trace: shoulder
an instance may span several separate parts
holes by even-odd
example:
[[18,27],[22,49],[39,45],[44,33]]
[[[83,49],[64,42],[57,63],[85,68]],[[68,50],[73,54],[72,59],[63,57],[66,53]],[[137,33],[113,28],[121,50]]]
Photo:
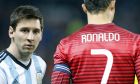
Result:
[[0,54],[0,82],[1,80],[2,84],[6,84],[6,70],[8,67],[4,61],[7,56],[6,52],[5,51],[1,51]]
[[37,60],[38,59],[41,69],[43,73],[43,76],[45,74],[47,65],[45,61],[39,56],[36,55]]
[[44,63],[42,64],[46,65],[45,61],[39,56],[37,55],[33,55],[33,60],[37,59],[39,63]]
[[46,65],[45,61],[39,56],[36,56],[39,61],[40,62],[44,64],[45,65]]
[[5,50],[4,50],[0,52],[0,64],[7,56],[7,52],[6,54]]
[[118,30],[116,31],[125,35],[128,35],[137,36],[137,34],[131,31],[126,29],[126,28],[118,26],[118,25],[113,26]]
[[[131,31],[126,29],[126,28],[120,27],[120,26],[116,25],[114,27],[116,29],[116,32],[118,32],[122,38],[123,39],[127,41],[128,40],[134,43],[138,41],[140,35]],[[128,39],[126,40],[126,39]]]
[[32,58],[35,62],[38,61],[44,73],[44,71],[45,71],[47,66],[45,61],[39,56],[37,55],[33,55],[33,58]]

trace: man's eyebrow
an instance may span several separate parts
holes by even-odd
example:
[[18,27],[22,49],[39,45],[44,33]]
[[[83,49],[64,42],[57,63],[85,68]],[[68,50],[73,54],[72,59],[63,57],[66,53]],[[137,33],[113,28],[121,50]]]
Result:
[[[30,29],[30,27],[21,27],[21,29]],[[41,28],[34,27],[33,29],[37,30],[41,30]]]
[[30,29],[27,27],[21,27],[21,29]]

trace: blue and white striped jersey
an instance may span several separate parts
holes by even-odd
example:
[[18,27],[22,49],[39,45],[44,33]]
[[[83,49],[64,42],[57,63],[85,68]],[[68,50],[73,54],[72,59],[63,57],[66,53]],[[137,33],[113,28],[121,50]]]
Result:
[[0,55],[0,84],[41,84],[46,70],[46,64],[42,58],[38,56],[34,55],[32,55],[32,57],[28,65],[26,66],[15,58],[13,55],[8,52],[8,51],[5,50],[1,52]]

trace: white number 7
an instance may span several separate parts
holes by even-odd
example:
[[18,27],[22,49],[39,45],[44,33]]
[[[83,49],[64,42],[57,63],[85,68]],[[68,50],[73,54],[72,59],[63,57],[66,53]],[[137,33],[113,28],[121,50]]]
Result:
[[107,56],[107,62],[103,76],[101,82],[101,84],[107,84],[107,83],[109,76],[112,66],[113,62],[113,57],[112,53],[108,50],[104,49],[91,49],[91,55],[101,55],[102,54]]

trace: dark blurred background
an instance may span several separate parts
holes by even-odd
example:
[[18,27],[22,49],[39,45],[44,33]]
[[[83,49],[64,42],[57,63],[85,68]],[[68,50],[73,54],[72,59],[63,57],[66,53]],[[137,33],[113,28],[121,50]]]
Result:
[[[46,61],[47,65],[46,77],[44,81],[43,80],[43,84],[50,84],[50,79],[52,71],[53,63],[53,55],[55,51],[56,47],[60,40],[73,32],[78,30],[79,29],[84,25],[87,24],[86,14],[82,11],[81,5],[83,2],[83,0],[0,0],[0,39],[1,37],[0,44],[0,51],[8,47],[10,43],[10,40],[8,36],[9,21],[9,17],[11,13],[17,6],[22,5],[33,5],[39,8],[41,11],[44,17],[45,21],[45,26],[44,30],[43,39],[38,48],[35,52],[39,55]],[[116,12],[114,20],[114,23],[125,28],[126,29],[131,31],[135,33],[140,33],[140,9],[140,0],[117,0],[116,7]]]

